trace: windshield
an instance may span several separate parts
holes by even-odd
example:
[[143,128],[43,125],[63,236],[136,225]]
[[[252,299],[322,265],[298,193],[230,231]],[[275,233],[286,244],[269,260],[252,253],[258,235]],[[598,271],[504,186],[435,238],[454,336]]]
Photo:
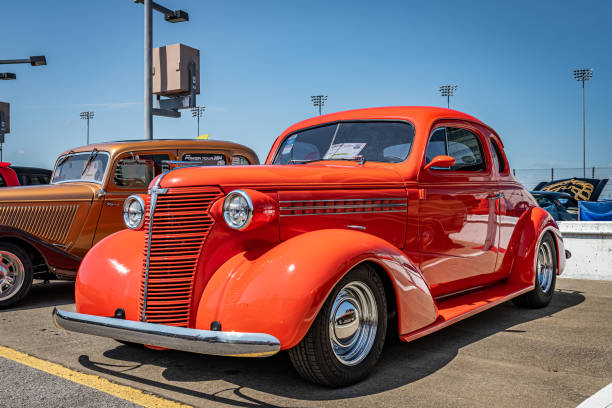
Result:
[[343,122],[331,124],[299,131],[288,136],[281,144],[276,154],[273,164],[294,164],[325,160],[356,160],[395,163],[404,161],[408,157],[414,138],[414,128],[410,123],[404,122],[375,121],[367,122]]
[[108,162],[109,157],[108,153],[95,150],[88,152],[70,153],[59,158],[52,176],[51,184],[71,181],[90,181],[102,183]]

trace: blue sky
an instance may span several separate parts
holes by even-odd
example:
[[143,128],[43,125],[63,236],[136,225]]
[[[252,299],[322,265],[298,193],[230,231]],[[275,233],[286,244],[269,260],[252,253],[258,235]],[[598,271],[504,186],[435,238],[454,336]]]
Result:
[[[582,167],[581,87],[572,77],[573,68],[592,67],[595,75],[587,84],[587,166],[612,166],[612,136],[608,122],[612,115],[612,1],[592,1],[583,6],[574,1],[445,1],[425,2],[397,1],[213,1],[161,0],[166,7],[189,11],[189,23],[168,24],[158,12],[154,16],[154,47],[179,42],[201,50],[201,91],[197,104],[206,106],[200,133],[210,133],[212,138],[236,141],[253,147],[263,161],[275,137],[291,124],[316,114],[309,95],[323,93],[329,96],[324,112],[376,106],[405,105],[446,106],[437,89],[444,84],[459,85],[450,106],[478,117],[497,130],[505,144],[512,168]],[[11,133],[6,136],[3,159],[19,165],[51,167],[60,152],[85,143],[85,122],[79,119],[79,111],[95,110],[91,131],[91,142],[143,138],[143,7],[128,0],[82,1],[3,1],[0,29],[0,59],[26,58],[31,55],[47,55],[48,66],[0,65],[0,72],[16,72],[17,81],[0,81],[0,101],[11,103]],[[187,110],[180,119],[154,118],[155,138],[195,138],[197,125]]]

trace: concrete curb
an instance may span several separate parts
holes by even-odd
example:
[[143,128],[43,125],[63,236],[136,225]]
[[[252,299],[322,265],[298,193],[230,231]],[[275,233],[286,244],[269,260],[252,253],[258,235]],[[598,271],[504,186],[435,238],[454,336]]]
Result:
[[568,260],[566,269],[562,276],[568,278],[603,280],[612,280],[612,221],[590,222],[592,221],[564,221],[558,223],[559,227],[564,239],[565,247],[572,253],[572,257]]

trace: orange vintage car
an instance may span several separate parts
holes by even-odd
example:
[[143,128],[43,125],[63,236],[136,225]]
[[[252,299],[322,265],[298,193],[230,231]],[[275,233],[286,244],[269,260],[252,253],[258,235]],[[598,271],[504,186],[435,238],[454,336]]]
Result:
[[161,175],[150,184],[149,193],[130,196],[124,206],[125,229],[99,242],[83,259],[76,284],[76,313],[54,309],[54,322],[64,329],[164,348],[223,356],[268,356],[286,349],[296,369],[306,379],[328,386],[344,386],[364,378],[377,363],[388,333],[408,342],[511,299],[519,306],[546,307],[554,293],[556,277],[565,268],[566,252],[557,225],[513,176],[496,131],[474,117],[453,110],[425,107],[390,107],[348,111],[312,118],[289,127],[274,143],[264,165],[251,167],[181,168]]
[[175,140],[129,141],[96,144],[73,149],[60,155],[51,178],[51,184],[0,189],[0,308],[11,306],[27,295],[34,279],[74,279],[82,258],[92,245],[108,235],[124,228],[122,213],[124,200],[133,193],[146,193],[149,182],[162,172],[164,166],[190,165],[258,164],[258,158],[252,150],[245,146],[229,142],[179,139]]

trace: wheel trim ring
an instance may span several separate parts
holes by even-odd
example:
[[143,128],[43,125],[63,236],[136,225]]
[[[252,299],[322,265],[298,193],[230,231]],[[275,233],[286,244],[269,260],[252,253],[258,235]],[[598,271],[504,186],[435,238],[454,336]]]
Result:
[[536,269],[537,273],[538,283],[542,292],[547,293],[552,285],[552,281],[554,270],[552,251],[549,243],[544,241],[540,245],[538,249],[537,263],[537,267]]
[[[22,287],[25,281],[25,269],[22,262],[16,255],[11,252],[5,251],[0,251],[0,291],[0,301],[9,299],[15,295]],[[8,283],[7,277],[12,278],[12,282]]]
[[[337,294],[330,312],[329,321],[329,335],[332,351],[337,360],[342,364],[348,366],[353,366],[358,364],[366,358],[370,351],[374,343],[376,336],[378,325],[378,312],[376,300],[370,288],[364,283],[360,281],[355,281],[347,284]],[[341,330],[337,321],[337,312],[340,306],[345,302],[350,302],[355,307],[358,320],[358,326],[354,333],[348,342],[337,337],[337,333]]]

